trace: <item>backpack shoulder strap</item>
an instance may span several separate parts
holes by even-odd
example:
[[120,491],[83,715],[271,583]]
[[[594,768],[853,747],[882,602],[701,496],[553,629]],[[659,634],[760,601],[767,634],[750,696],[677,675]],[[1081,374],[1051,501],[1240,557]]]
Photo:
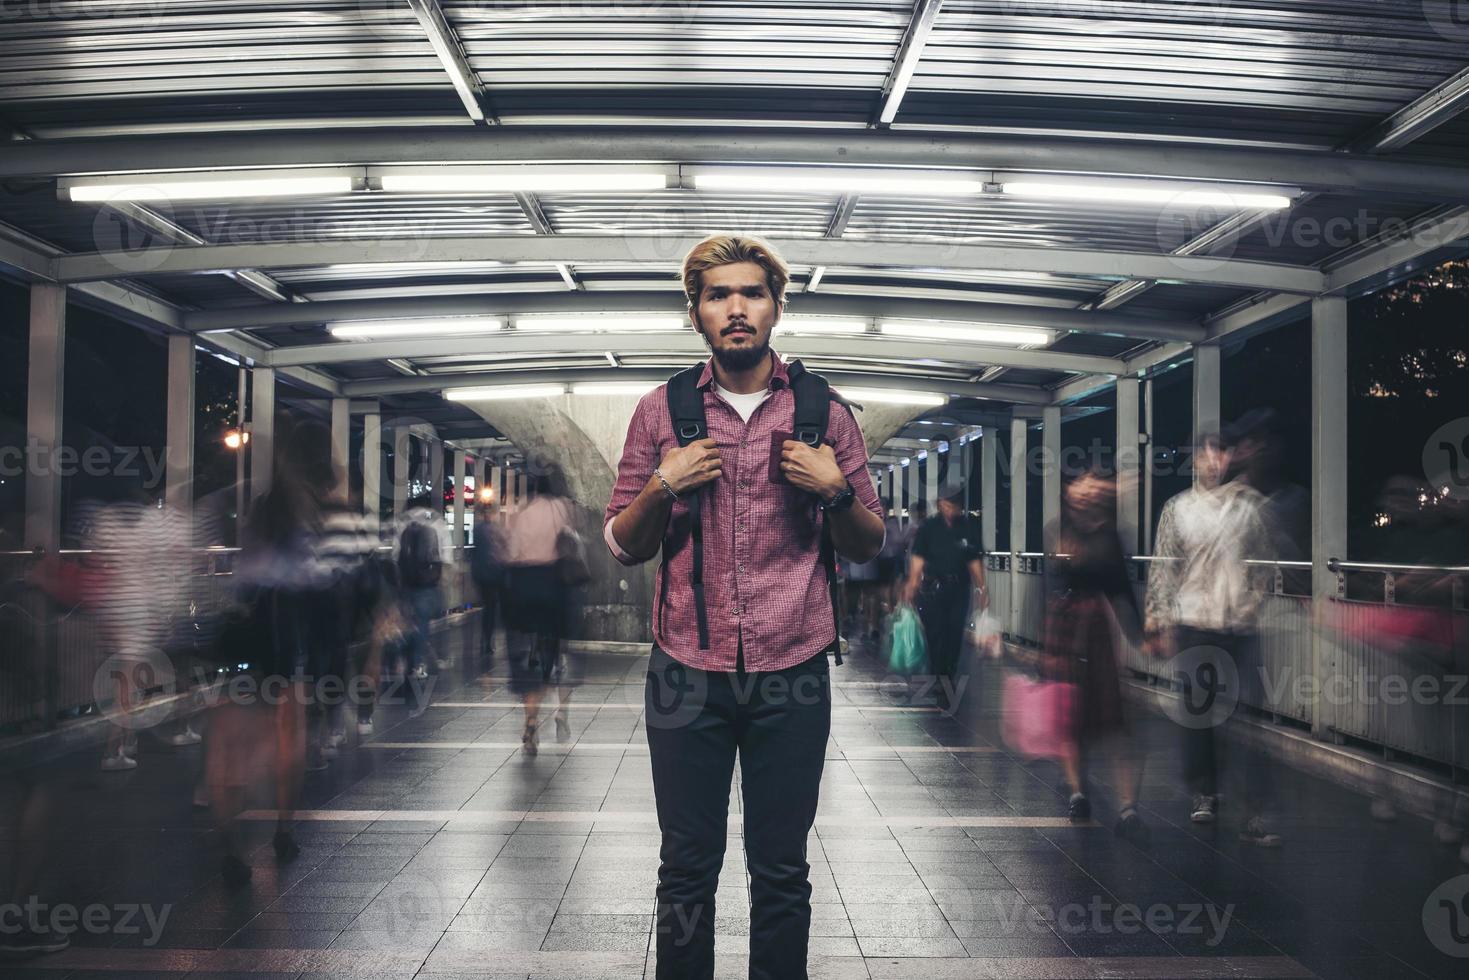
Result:
[[698,381],[703,369],[703,365],[696,365],[675,374],[666,385],[668,406],[674,433],[680,446],[686,446],[693,442],[707,437],[708,431],[702,391],[698,387]]
[[[826,436],[830,412],[830,402],[834,396],[826,379],[804,368],[799,360],[792,360],[788,366],[788,373],[794,397],[794,437],[814,448],[819,447]],[[840,588],[835,565],[835,552],[828,523],[823,521],[820,555],[820,561],[826,572],[829,596],[832,606],[835,637],[833,648],[836,666],[842,665],[839,603],[840,599]]]
[[[697,386],[704,365],[695,365],[676,374],[668,380],[666,389],[670,418],[676,440],[681,447],[708,437],[708,428],[702,391]],[[694,596],[699,650],[709,649],[708,618],[703,573],[702,492],[694,491],[688,502],[690,517],[690,535],[692,547],[691,586]],[[666,589],[668,553],[665,546],[664,555],[664,580]]]
[[831,389],[825,378],[805,369],[799,360],[792,360],[787,368],[795,402],[794,419],[794,433],[796,439],[814,448],[819,447],[826,434],[830,411]]

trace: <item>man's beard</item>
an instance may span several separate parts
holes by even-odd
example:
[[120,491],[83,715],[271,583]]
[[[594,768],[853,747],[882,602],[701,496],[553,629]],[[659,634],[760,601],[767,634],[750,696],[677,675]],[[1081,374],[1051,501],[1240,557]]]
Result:
[[757,367],[770,356],[770,342],[768,337],[763,341],[755,345],[729,349],[723,349],[709,345],[716,360],[723,369],[731,373],[740,373]]

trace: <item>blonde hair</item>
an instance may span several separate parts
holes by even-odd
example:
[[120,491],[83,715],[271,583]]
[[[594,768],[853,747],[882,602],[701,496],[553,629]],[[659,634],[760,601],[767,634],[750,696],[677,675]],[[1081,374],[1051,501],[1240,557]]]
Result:
[[742,262],[754,262],[765,271],[768,289],[778,304],[786,304],[786,288],[790,278],[790,268],[769,243],[756,237],[721,234],[708,237],[691,249],[683,261],[681,277],[689,308],[696,309],[701,291],[704,271],[715,267]]

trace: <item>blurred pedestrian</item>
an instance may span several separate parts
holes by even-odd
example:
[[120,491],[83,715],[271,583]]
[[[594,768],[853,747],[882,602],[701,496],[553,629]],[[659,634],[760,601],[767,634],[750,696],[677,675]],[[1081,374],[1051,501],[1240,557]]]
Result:
[[481,607],[480,652],[477,666],[480,673],[487,674],[492,670],[494,657],[494,635],[506,581],[504,558],[505,543],[501,526],[496,520],[496,506],[483,500],[476,508],[472,532],[473,547],[471,551],[470,568],[471,576],[479,595]]
[[940,499],[936,516],[925,521],[919,528],[913,542],[903,600],[915,605],[923,622],[931,669],[941,707],[951,711],[956,707],[959,693],[955,686],[971,606],[982,612],[988,604],[979,528],[964,512],[964,492],[961,488]]
[[441,505],[435,513],[432,495],[423,495],[411,501],[400,528],[395,556],[397,566],[400,593],[408,626],[405,673],[410,677],[421,680],[428,676],[427,663],[433,652],[432,622],[445,605],[442,587],[445,566],[453,552],[448,530],[443,517]]

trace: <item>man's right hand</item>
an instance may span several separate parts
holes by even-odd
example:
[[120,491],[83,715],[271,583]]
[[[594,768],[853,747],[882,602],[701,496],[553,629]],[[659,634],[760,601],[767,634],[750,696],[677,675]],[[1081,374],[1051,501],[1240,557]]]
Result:
[[715,441],[710,437],[671,450],[663,456],[659,469],[663,477],[676,493],[681,496],[716,480],[722,475],[722,462]]

